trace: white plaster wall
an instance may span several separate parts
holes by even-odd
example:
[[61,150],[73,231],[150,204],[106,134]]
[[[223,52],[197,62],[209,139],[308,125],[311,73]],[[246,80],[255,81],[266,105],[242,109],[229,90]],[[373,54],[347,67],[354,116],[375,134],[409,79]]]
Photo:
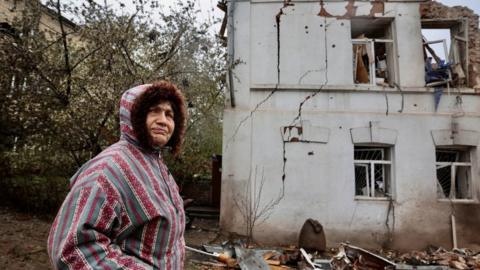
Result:
[[[283,197],[266,222],[256,227],[256,238],[260,241],[273,243],[295,243],[300,229],[306,218],[316,218],[324,225],[329,245],[348,240],[364,245],[379,246],[387,238],[385,225],[389,201],[354,200],[353,146],[350,135],[350,128],[367,127],[370,121],[378,121],[380,127],[397,130],[398,135],[393,154],[393,173],[395,204],[395,230],[398,247],[405,247],[401,239],[417,240],[409,242],[410,248],[427,244],[449,244],[451,206],[436,199],[435,147],[430,134],[431,130],[450,128],[452,114],[460,112],[455,95],[444,94],[435,113],[433,93],[354,91],[342,90],[322,90],[304,103],[301,120],[307,120],[313,125],[327,128],[331,131],[327,144],[289,143],[285,144],[285,182],[282,181],[284,152],[280,128],[291,124],[298,113],[299,104],[315,92],[310,91],[286,89],[251,90],[252,85],[277,85],[277,35],[275,17],[282,6],[282,2],[268,1],[254,2],[240,1],[235,3],[235,58],[242,62],[234,67],[234,87],[237,107],[231,108],[227,105],[224,116],[221,221],[222,229],[244,233],[244,223],[236,205],[249,178],[254,178],[255,170],[264,173],[266,182],[262,197],[263,204],[283,193]],[[352,85],[350,25],[348,20],[328,19],[327,37],[320,27],[326,19],[314,15],[319,9],[318,2],[304,1],[286,9],[281,21],[280,83],[284,85],[317,85],[318,89],[326,82],[330,85]],[[424,82],[418,3],[385,3],[385,16],[393,16],[397,43],[400,84],[405,87],[423,86]],[[460,129],[480,131],[480,96],[463,95],[461,108],[466,115],[456,119]],[[346,2],[326,2],[326,9],[333,15],[344,15]],[[359,3],[358,14],[368,15],[370,3]],[[474,162],[475,181],[480,181],[477,158]],[[326,51],[328,63],[322,58]],[[478,184],[475,192],[480,197]]]
[[[286,181],[282,183],[283,165],[283,147],[280,128],[290,124],[296,115],[299,102],[309,93],[282,93],[274,95],[240,129],[243,137],[251,134],[251,145],[239,143],[240,157],[229,151],[225,152],[224,163],[243,165],[250,159],[251,170],[265,171],[266,187],[262,195],[264,203],[284,192],[284,196],[279,205],[272,211],[269,220],[257,228],[256,238],[260,241],[272,243],[295,243],[300,229],[306,218],[316,218],[324,225],[329,246],[346,240],[373,247],[381,245],[387,237],[386,221],[389,201],[354,200],[354,187],[353,146],[350,133],[351,128],[368,127],[370,121],[379,121],[379,127],[393,129],[398,132],[397,142],[393,149],[393,185],[395,200],[395,229],[400,238],[405,233],[417,239],[410,247],[422,247],[427,244],[447,245],[450,238],[450,206],[446,203],[437,201],[435,158],[435,148],[430,131],[450,128],[451,118],[447,110],[455,105],[455,96],[444,96],[438,114],[427,110],[419,111],[415,103],[427,104],[428,109],[433,106],[433,97],[429,94],[410,94],[405,101],[404,111],[400,113],[396,110],[401,102],[401,96],[395,93],[390,96],[391,113],[385,114],[385,97],[379,93],[320,93],[306,103],[302,113],[302,120],[308,121],[313,125],[330,129],[330,138],[327,144],[307,143],[286,143]],[[457,120],[460,129],[480,131],[479,110],[480,96],[463,96],[465,116]],[[242,220],[231,203],[228,212],[228,220],[223,220],[222,225],[226,228],[242,233]],[[225,176],[233,169],[224,166],[224,186],[230,193],[224,202],[241,196],[241,186],[231,183]],[[475,181],[480,181],[478,173],[478,161],[474,161]],[[284,107],[279,108],[276,100],[286,100],[290,100],[283,103]],[[250,154],[245,157],[246,148],[250,148]],[[478,185],[475,193],[480,196]],[[389,225],[393,227],[391,215]]]
[[424,86],[424,72],[423,50],[419,8],[419,4],[405,4],[397,3],[394,10],[395,14],[394,27],[394,34],[396,42],[397,55],[400,85],[404,87],[417,86]]
[[[256,83],[262,84],[277,83],[277,34],[275,17],[282,6],[282,3],[262,4],[252,4],[244,2],[241,2],[236,5],[248,5],[248,12],[250,19],[249,27],[251,34],[251,40],[244,40],[242,46],[249,47],[249,56],[251,55],[251,68],[250,72],[251,76],[250,81]],[[235,16],[240,18],[242,22],[246,14],[242,13],[235,13]],[[245,57],[247,55],[241,55],[241,57]]]
[[[294,2],[294,6],[283,7],[282,2],[259,2],[250,4],[250,24],[245,24],[251,29],[251,37],[250,44],[245,42],[241,46],[245,47],[250,46],[250,57],[252,61],[251,78],[251,85],[268,84],[313,85],[353,85],[353,77],[351,28],[349,19],[334,17],[319,17],[320,6],[317,1]],[[399,76],[399,84],[405,87],[424,86],[424,73],[422,43],[419,9],[418,3],[386,3],[384,13],[376,14],[380,17],[394,18],[393,26]],[[325,2],[324,9],[333,16],[341,16],[345,14],[348,2],[336,1],[338,2]],[[368,2],[356,2],[357,10],[356,16],[369,16],[372,5]],[[277,31],[276,16],[282,7],[282,13],[280,17],[280,32]],[[238,17],[245,18],[246,14],[238,13]],[[280,72],[280,80],[277,79]]]
[[[250,41],[250,37],[254,32],[250,30],[250,2],[236,2],[233,7],[234,13],[234,22],[228,22],[228,24],[232,23],[234,30],[234,53],[233,57],[235,62],[233,70],[233,88],[234,90],[236,107],[246,109],[249,107],[250,92],[246,89],[249,89],[249,85],[251,68],[250,53],[251,49],[248,45]],[[230,99],[226,100],[226,104],[230,104]]]

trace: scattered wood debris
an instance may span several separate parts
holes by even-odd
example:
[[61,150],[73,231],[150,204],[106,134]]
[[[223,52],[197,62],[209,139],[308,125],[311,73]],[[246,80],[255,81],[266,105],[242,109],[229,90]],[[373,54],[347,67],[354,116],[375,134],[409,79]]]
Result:
[[332,249],[322,252],[307,253],[303,248],[291,247],[268,249],[247,247],[239,241],[233,244],[228,242],[221,245],[211,246],[203,245],[204,250],[215,254],[207,257],[217,257],[217,259],[223,256],[230,258],[230,263],[208,262],[195,261],[194,262],[210,269],[221,269],[264,270],[268,269],[279,270],[299,269],[304,270],[373,270],[377,269],[420,270],[447,270],[454,269],[467,270],[480,269],[480,252],[476,252],[466,249],[454,249],[450,251],[443,248],[430,247],[423,251],[412,251],[404,254],[394,251],[385,251],[373,252],[343,242],[338,249]]
[[480,252],[473,253],[473,251],[466,249],[453,249],[451,252],[443,248],[435,248],[431,247],[424,251],[414,251],[400,255],[398,259],[399,262],[412,265],[434,265],[447,266],[454,269],[480,269]]

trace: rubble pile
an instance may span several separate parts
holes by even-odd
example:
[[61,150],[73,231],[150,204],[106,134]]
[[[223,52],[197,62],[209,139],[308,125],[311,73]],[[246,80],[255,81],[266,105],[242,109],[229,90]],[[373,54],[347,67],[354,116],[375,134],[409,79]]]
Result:
[[[203,251],[197,250],[202,254],[207,255],[204,261],[194,261],[204,269],[230,269],[253,270],[286,270],[291,269],[312,270],[371,270],[382,269],[387,270],[391,269],[406,270],[420,269],[429,270],[448,270],[452,269],[469,270],[480,269],[480,252],[476,252],[466,249],[454,249],[450,251],[443,248],[430,247],[423,251],[413,251],[402,254],[395,251],[382,251],[375,253],[343,242],[337,249],[330,249],[330,253],[335,250],[336,254],[315,251],[310,254],[302,248],[291,247],[275,248],[271,249],[247,247],[240,241],[233,243],[227,241],[220,245],[203,245]],[[216,261],[208,260],[216,257]],[[188,248],[192,251],[196,249]]]
[[452,251],[448,251],[443,248],[431,249],[433,248],[429,248],[425,251],[413,251],[402,255],[396,260],[400,263],[412,265],[436,265],[447,266],[454,269],[480,269],[480,252],[475,253],[467,249],[453,249]]
[[379,269],[396,269],[396,264],[378,255],[361,248],[346,244],[341,244],[338,254],[332,258],[331,263],[332,269],[339,270],[348,270],[352,269],[356,270]]

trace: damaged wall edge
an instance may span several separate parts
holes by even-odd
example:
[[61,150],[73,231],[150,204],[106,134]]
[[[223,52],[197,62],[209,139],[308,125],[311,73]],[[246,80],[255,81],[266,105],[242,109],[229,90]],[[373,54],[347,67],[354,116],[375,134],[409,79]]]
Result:
[[[406,3],[416,3],[427,2],[431,0],[356,0],[352,2],[385,2]],[[251,3],[270,3],[281,2],[290,1],[288,0],[250,0]],[[313,2],[318,4],[319,0],[295,0],[291,2],[300,3],[304,2],[307,3],[311,3]],[[324,2],[342,2],[351,1],[353,0],[321,0]],[[247,0],[241,0],[244,1],[249,1]]]
[[227,11],[228,21],[227,19],[228,25],[228,54],[229,58],[228,63],[228,77],[230,97],[230,104],[232,108],[235,108],[236,104],[235,100],[234,87],[233,73],[232,69],[234,68],[235,50],[234,41],[235,41],[234,37],[235,35],[234,31],[235,29],[234,22],[234,18],[235,0],[230,0],[228,3]]
[[439,28],[446,22],[465,20],[468,43],[466,47],[467,67],[466,73],[468,81],[466,82],[468,87],[476,89],[477,93],[480,93],[480,40],[479,19],[479,15],[474,13],[470,8],[463,6],[458,6],[450,7],[435,1],[431,0],[420,4],[420,12],[421,18],[427,28],[434,26],[436,20],[438,20]]

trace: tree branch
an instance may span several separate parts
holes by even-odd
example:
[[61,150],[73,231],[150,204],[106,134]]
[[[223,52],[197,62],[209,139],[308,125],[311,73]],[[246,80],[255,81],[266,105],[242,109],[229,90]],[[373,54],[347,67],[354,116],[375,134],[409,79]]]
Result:
[[154,75],[156,73],[177,53],[179,45],[181,38],[186,31],[186,27],[182,27],[172,43],[168,52],[165,58],[151,73],[147,78],[151,79]]
[[103,47],[103,45],[101,45],[99,46],[88,53],[81,59],[76,62],[76,63],[72,65],[71,70],[72,71],[80,64],[90,57],[92,55]]
[[69,52],[67,40],[67,35],[64,28],[63,22],[63,18],[61,14],[61,9],[60,0],[57,0],[57,4],[56,4],[58,16],[58,20],[61,31],[63,47],[64,51],[63,50],[65,65],[65,70],[67,74],[67,80],[66,93],[65,95],[68,101],[71,92],[72,78],[72,70],[70,65]]

